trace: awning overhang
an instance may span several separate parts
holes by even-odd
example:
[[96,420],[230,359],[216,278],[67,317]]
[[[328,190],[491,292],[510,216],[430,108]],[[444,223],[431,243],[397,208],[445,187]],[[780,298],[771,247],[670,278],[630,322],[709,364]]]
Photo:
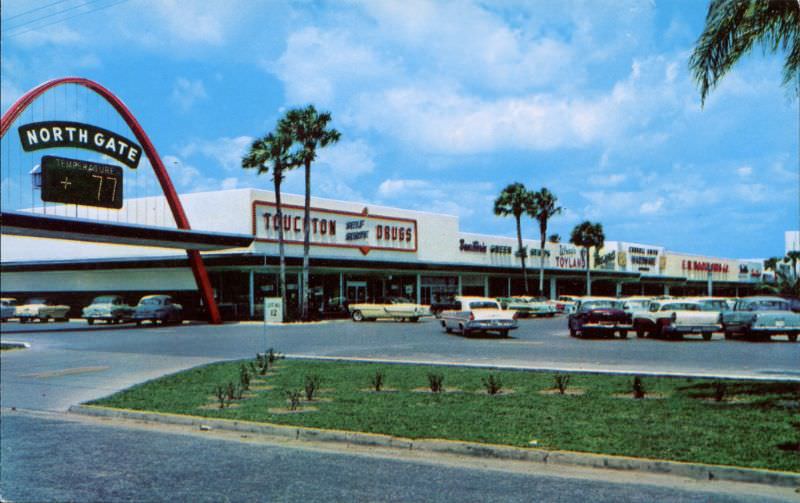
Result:
[[97,221],[65,217],[15,212],[1,212],[0,217],[0,231],[4,234],[10,235],[125,245],[204,251],[210,251],[249,247],[255,238],[251,235],[231,234],[136,225],[121,223]]

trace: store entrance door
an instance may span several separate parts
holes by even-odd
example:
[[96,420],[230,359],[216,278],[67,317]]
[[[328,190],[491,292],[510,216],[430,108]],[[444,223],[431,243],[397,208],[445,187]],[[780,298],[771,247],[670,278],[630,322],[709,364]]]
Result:
[[348,303],[362,303],[366,301],[367,285],[365,281],[348,281],[346,285],[346,296]]

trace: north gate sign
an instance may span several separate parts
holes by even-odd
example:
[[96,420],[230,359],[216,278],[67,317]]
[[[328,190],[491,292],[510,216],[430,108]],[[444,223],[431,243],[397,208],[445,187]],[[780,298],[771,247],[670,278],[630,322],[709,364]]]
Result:
[[[416,252],[418,244],[416,220],[389,216],[371,215],[366,207],[361,213],[315,208],[311,208],[309,226],[310,245],[315,246],[359,249],[365,256],[372,250],[409,252]],[[304,207],[282,204],[282,220],[278,217],[275,203],[256,200],[253,204],[253,232],[257,241],[278,242],[280,229],[282,226],[285,244],[302,244],[304,236]]]
[[43,149],[70,147],[91,150],[108,156],[122,163],[132,169],[137,167],[140,159],[142,150],[140,146],[132,141],[111,131],[92,125],[74,122],[62,121],[47,121],[22,125],[18,129],[21,144],[24,151],[28,152]]

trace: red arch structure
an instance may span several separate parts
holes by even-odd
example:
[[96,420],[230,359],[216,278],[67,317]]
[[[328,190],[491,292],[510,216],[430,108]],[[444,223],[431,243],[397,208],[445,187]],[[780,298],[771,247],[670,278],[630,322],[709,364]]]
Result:
[[[50,89],[61,85],[76,84],[92,90],[108,102],[119,114],[130,128],[141,145],[156,175],[170,208],[178,228],[184,230],[190,230],[191,228],[176,191],[160,158],[154,146],[142,127],[124,103],[110,91],[101,85],[89,79],[78,77],[66,77],[47,81],[30,90],[16,101],[2,117],[0,121],[0,138],[4,137],[11,125],[25,110],[34,100]],[[209,278],[199,251],[186,249],[191,269],[208,311],[210,322],[216,324],[221,323],[220,314],[214,298]]]

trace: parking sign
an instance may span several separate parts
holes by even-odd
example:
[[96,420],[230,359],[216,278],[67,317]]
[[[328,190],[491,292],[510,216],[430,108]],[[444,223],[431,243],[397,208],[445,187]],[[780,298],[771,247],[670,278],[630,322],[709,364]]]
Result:
[[270,298],[264,298],[264,322],[274,322],[283,323],[282,300],[280,297],[272,297]]

